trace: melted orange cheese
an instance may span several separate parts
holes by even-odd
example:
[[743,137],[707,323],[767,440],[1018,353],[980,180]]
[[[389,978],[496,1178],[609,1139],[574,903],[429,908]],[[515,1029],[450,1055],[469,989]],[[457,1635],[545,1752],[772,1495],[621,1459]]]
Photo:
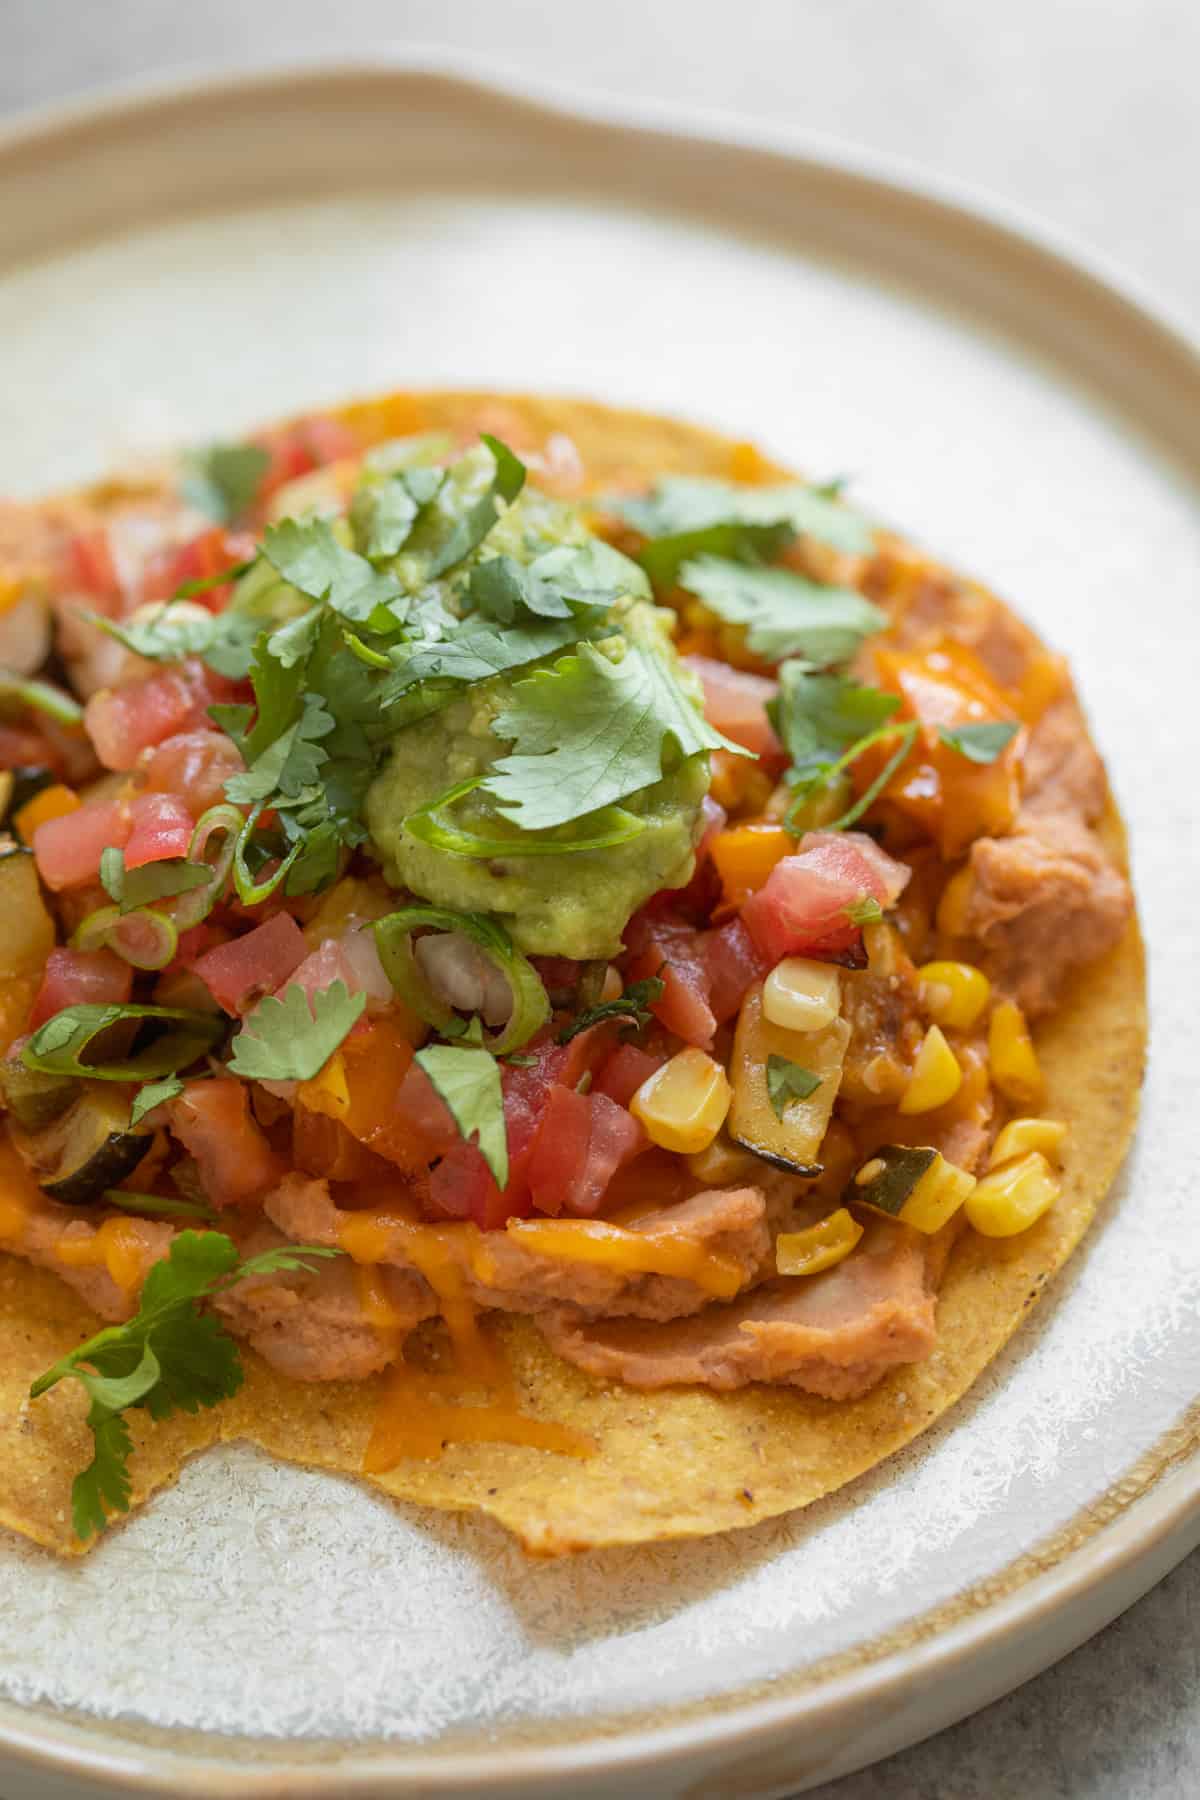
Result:
[[134,1220],[120,1217],[106,1219],[89,1237],[63,1235],[55,1247],[59,1259],[69,1267],[102,1267],[127,1299],[132,1298],[141,1283],[144,1244]]
[[404,1458],[437,1461],[448,1443],[499,1442],[546,1450],[557,1454],[585,1458],[595,1453],[596,1443],[586,1434],[558,1422],[538,1419],[521,1412],[510,1389],[506,1389],[491,1404],[465,1405],[454,1403],[464,1384],[461,1377],[432,1375],[400,1362],[388,1377],[361,1466],[366,1473],[383,1473]]
[[653,1235],[627,1230],[608,1221],[591,1219],[510,1220],[506,1231],[510,1239],[535,1253],[564,1260],[586,1262],[637,1273],[649,1273],[687,1279],[718,1298],[730,1298],[739,1291],[745,1277],[738,1261],[711,1251],[687,1237],[660,1227]]
[[471,1224],[428,1225],[396,1211],[368,1211],[343,1215],[338,1228],[338,1243],[359,1265],[378,1265],[399,1239],[412,1266],[422,1274],[436,1296],[461,1367],[478,1380],[494,1383],[504,1375],[493,1344],[481,1333],[475,1305],[467,1293],[463,1251],[470,1258],[478,1248],[479,1230]]
[[0,1135],[0,1246],[20,1243],[28,1218],[43,1207],[43,1197],[26,1166],[6,1135]]

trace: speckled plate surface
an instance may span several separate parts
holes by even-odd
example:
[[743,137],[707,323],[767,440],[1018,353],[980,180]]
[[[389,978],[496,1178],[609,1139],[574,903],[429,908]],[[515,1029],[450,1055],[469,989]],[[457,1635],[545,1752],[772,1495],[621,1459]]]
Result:
[[395,65],[266,75],[52,116],[0,138],[0,489],[29,494],[97,474],[139,453],[384,386],[457,384],[576,392],[709,421],[815,472],[851,471],[859,501],[997,588],[1072,658],[1128,823],[1151,966],[1154,1036],[1141,1133],[1097,1226],[1033,1321],[970,1394],[909,1452],[801,1515],[707,1542],[530,1564],[494,1526],[397,1508],[357,1487],[234,1451],[210,1455],[78,1568],[0,1539],[0,1783],[7,1800],[131,1791],[215,1797],[515,1793],[754,1795],[795,1791],[891,1751],[984,1703],[1072,1647],[1143,1591],[1200,1537],[1196,1370],[1200,1363],[1200,1248],[1192,1192],[1200,1162],[1194,901],[1200,870],[1190,773],[1200,759],[1200,714],[1192,690],[1200,564],[1200,362],[1183,335],[1143,302],[1027,227],[836,150],[757,143],[744,132],[482,84],[468,73]]

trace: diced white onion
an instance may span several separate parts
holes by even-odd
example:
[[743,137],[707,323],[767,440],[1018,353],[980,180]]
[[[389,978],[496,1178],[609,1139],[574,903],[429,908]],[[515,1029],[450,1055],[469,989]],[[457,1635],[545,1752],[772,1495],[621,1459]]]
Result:
[[437,932],[415,939],[414,953],[423,975],[438,997],[462,1012],[480,1014],[488,1027],[499,1027],[507,1022],[512,1013],[513,999],[508,982],[494,964],[474,943],[459,932]]

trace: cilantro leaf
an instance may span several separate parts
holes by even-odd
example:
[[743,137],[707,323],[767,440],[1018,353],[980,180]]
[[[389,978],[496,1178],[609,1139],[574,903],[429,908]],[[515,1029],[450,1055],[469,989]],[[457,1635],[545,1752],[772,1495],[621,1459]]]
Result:
[[648,977],[630,984],[620,996],[587,1009],[567,1024],[559,1034],[558,1043],[564,1045],[593,1025],[608,1019],[626,1018],[640,1030],[649,1022],[651,1006],[662,997],[666,984],[658,977]]
[[130,1127],[136,1126],[155,1107],[172,1099],[183,1091],[183,1083],[178,1077],[171,1076],[143,1085],[133,1099],[130,1114]]
[[310,599],[325,602],[336,612],[355,623],[366,623],[377,608],[401,597],[403,591],[394,577],[376,570],[367,559],[340,542],[328,522],[319,519],[303,522],[287,519],[267,528],[263,541],[263,555],[285,580]]
[[846,907],[845,913],[850,922],[860,927],[879,922],[883,917],[883,910],[878,900],[871,896],[865,896]]
[[572,608],[557,586],[538,575],[532,567],[519,563],[512,556],[503,555],[485,559],[472,570],[467,593],[469,604],[490,619],[508,626],[522,613],[548,618],[571,618]]
[[899,708],[900,698],[842,676],[815,672],[802,660],[786,660],[779,669],[779,694],[768,708],[772,722],[792,760],[785,778],[791,786],[807,791],[825,779],[846,748],[878,730]]
[[998,721],[939,728],[939,737],[942,742],[975,764],[986,765],[994,762],[1015,736],[1020,728],[1018,723],[1013,721]]
[[325,1247],[289,1246],[240,1263],[235,1244],[221,1232],[184,1230],[173,1240],[168,1256],[152,1266],[144,1284],[137,1314],[125,1324],[107,1327],[63,1357],[31,1385],[30,1396],[35,1399],[67,1377],[80,1381],[90,1401],[87,1423],[94,1437],[93,1460],[75,1479],[71,1493],[75,1533],[82,1541],[106,1527],[110,1514],[128,1511],[132,1491],[128,1467],[133,1442],[123,1414],[131,1408],[143,1408],[157,1421],[178,1410],[194,1413],[236,1393],[244,1378],[238,1347],[215,1316],[201,1309],[205,1301],[242,1279],[278,1268],[309,1269],[311,1260],[341,1253]]
[[420,1065],[451,1114],[464,1140],[475,1140],[500,1189],[507,1187],[509,1172],[508,1147],[499,1067],[494,1056],[483,1047],[462,1048],[446,1045],[431,1045],[417,1052],[414,1061]]
[[344,1039],[366,1006],[365,992],[350,993],[342,980],[335,980],[328,988],[316,990],[310,998],[301,986],[289,984],[282,999],[268,995],[249,1014],[233,1042],[229,1072],[251,1080],[308,1080],[315,1076]]
[[771,1053],[768,1057],[766,1075],[769,1101],[776,1116],[781,1120],[791,1101],[805,1099],[811,1096],[821,1084],[821,1077],[783,1056]]
[[192,655],[206,657],[218,635],[219,623],[217,616],[194,617],[188,612],[172,611],[171,601],[166,601],[152,614],[142,620],[119,622],[89,610],[82,613],[85,619],[136,655],[155,661],[177,661]]
[[653,540],[721,524],[786,524],[795,533],[805,535],[841,551],[869,554],[875,541],[868,521],[821,489],[795,482],[754,487],[705,477],[677,476],[663,479],[649,495],[617,502],[617,510],[634,528]]
[[303,712],[251,764],[246,771],[230,777],[225,784],[226,796],[237,805],[252,805],[277,795],[294,800],[318,783],[327,754],[320,746],[320,740],[333,731],[335,722],[325,709],[320,697],[310,692],[303,695]]
[[538,660],[580,640],[582,627],[575,618],[535,619],[504,629],[483,616],[471,615],[442,641],[410,650],[402,646],[393,651],[393,659],[407,687],[430,681],[471,683]]
[[109,846],[102,853],[99,872],[102,885],[123,915],[161,899],[173,897],[206,885],[213,876],[210,866],[173,858],[146,864],[132,870],[125,869],[123,850]]
[[351,504],[350,516],[356,540],[363,554],[369,559],[389,558],[397,554],[407,540],[418,514],[420,504],[403,473],[385,480],[369,483],[359,488]]
[[218,445],[191,454],[186,458],[181,487],[182,498],[223,525],[236,520],[250,508],[257,494],[260,483],[270,463],[270,455],[266,449],[250,444]]
[[821,666],[848,661],[864,638],[882,629],[887,622],[884,614],[855,590],[822,585],[792,571],[778,568],[754,568],[712,556],[701,556],[683,564],[678,582],[725,622],[746,627],[748,648],[771,663],[795,655]]
[[767,563],[779,554],[796,535],[787,520],[774,523],[754,523],[738,520],[728,520],[650,540],[642,549],[638,559],[657,590],[671,589],[676,585],[681,565],[695,558],[710,555],[746,564]]
[[668,742],[684,759],[716,747],[743,753],[710,725],[666,659],[638,644],[630,644],[620,662],[614,663],[586,643],[575,654],[516,683],[509,704],[495,720],[496,734],[514,741],[515,752],[498,760],[482,785],[524,830],[541,830],[581,818],[661,780]]
[[478,453],[470,453],[450,470],[438,490],[427,518],[423,517],[412,538],[420,553],[419,580],[432,581],[458,565],[482,543],[500,516],[500,503],[511,505],[521,493],[526,479],[526,467],[504,444],[486,432],[480,436],[492,459],[491,475],[480,492],[480,478],[486,479]]

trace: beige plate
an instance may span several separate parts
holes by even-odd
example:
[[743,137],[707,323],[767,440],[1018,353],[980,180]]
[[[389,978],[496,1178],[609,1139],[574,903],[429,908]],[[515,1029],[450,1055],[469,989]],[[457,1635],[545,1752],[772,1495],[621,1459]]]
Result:
[[1188,341],[1145,302],[1026,225],[841,151],[752,142],[751,133],[485,84],[466,73],[398,65],[260,75],[59,114],[0,136],[0,489],[33,493],[100,472],[131,454],[393,384],[549,388],[706,419],[816,472],[852,471],[860,502],[994,584],[1072,656],[1128,820],[1159,1009],[1141,1136],[1099,1225],[1033,1323],[960,1405],[908,1453],[802,1515],[710,1541],[530,1565],[493,1526],[393,1507],[356,1487],[235,1451],[208,1457],[80,1567],[61,1567],[13,1539],[0,1543],[0,1784],[9,1800],[111,1791],[190,1795],[608,1794],[747,1795],[792,1790],[853,1768],[962,1716],[1060,1656],[1136,1597],[1200,1537],[1195,1370],[1200,1364],[1200,1235],[1194,1228],[1198,853],[1191,791],[1200,751],[1192,656],[1199,574],[1200,366]]

